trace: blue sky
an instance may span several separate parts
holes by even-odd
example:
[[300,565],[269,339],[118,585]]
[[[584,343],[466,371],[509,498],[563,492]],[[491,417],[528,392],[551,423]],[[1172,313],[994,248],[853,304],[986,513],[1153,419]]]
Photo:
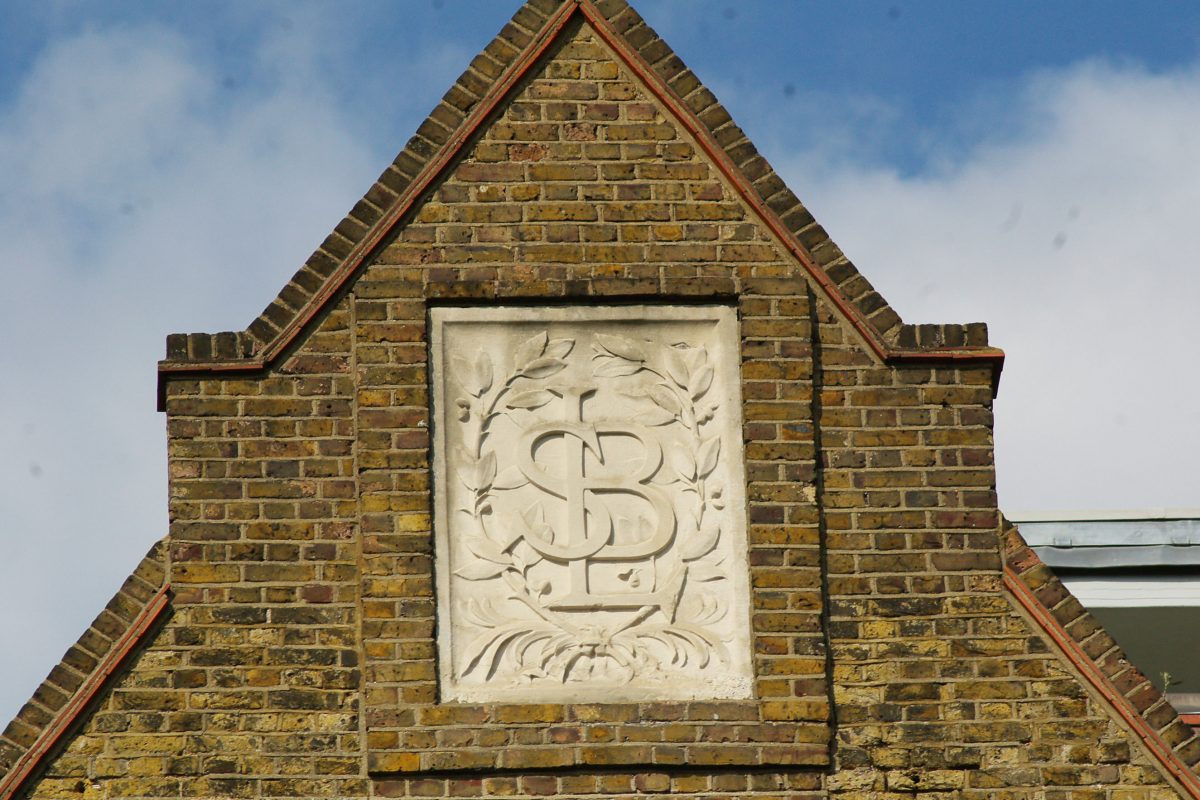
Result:
[[[717,95],[862,270],[909,322],[987,321],[1009,358],[996,408],[999,494],[1005,509],[1196,507],[1200,421],[1192,301],[1200,288],[1195,229],[1200,197],[1200,4],[1180,2],[874,2],[830,3],[646,0],[638,8]],[[0,606],[0,634],[28,645],[0,651],[0,717],[10,717],[167,526],[164,419],[154,412],[154,366],[168,332],[244,328],[383,169],[450,83],[509,16],[516,2],[187,3],[63,2],[0,3],[0,267],[14,302],[0,318],[0,370],[9,391],[0,393],[0,582],[17,601]]]
[[[1200,40],[1200,6],[1184,0],[1132,3],[1107,0],[990,3],[950,1],[859,0],[849,3],[660,0],[639,4],[639,9],[697,72],[728,88],[722,99],[746,125],[769,104],[773,113],[795,119],[814,101],[823,105],[832,97],[869,104],[877,113],[859,124],[888,130],[876,140],[860,132],[859,157],[874,157],[914,175],[946,153],[998,132],[975,125],[963,108],[1004,101],[1031,72],[1097,59],[1162,71],[1194,60]],[[413,0],[342,3],[226,3],[151,4],[120,0],[113,2],[2,3],[6,31],[0,51],[0,101],[9,101],[48,44],[88,31],[155,26],[181,33],[190,56],[206,66],[231,104],[278,86],[280,64],[265,65],[259,57],[262,45],[281,38],[304,39],[309,62],[338,92],[331,102],[360,122],[362,141],[384,158],[406,136],[465,64],[509,18],[512,3],[489,0]],[[801,123],[790,132],[802,146],[810,131]],[[422,60],[418,80],[412,80],[413,58]]]

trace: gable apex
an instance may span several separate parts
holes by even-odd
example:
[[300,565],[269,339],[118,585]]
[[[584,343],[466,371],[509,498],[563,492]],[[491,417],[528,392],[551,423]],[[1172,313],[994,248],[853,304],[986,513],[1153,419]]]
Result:
[[931,363],[989,362],[997,385],[1004,352],[988,346],[986,325],[907,325],[846,257],[758,151],[713,94],[625,0],[528,0],[460,77],[388,168],[246,331],[211,334],[176,334],[168,337],[166,359],[159,364],[159,408],[164,404],[164,380],[173,375],[252,372],[268,367],[294,342],[451,164],[467,142],[555,42],[571,20],[581,17],[692,136],[752,210],[796,259],[823,296],[858,331],[866,345],[880,360]]

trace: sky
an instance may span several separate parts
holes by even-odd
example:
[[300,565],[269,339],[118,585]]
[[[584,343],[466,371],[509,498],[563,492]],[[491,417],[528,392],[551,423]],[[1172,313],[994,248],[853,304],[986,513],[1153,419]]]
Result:
[[[907,322],[989,322],[992,342],[1009,354],[995,407],[998,496],[1005,511],[1200,507],[1200,369],[1194,330],[1200,198],[1200,3],[1147,0],[1138,4],[1083,0],[983,4],[939,0],[838,3],[642,0],[638,9],[710,87],[847,254]],[[237,330],[250,322],[387,165],[448,86],[516,9],[516,0],[149,4],[125,1],[0,2],[0,269],[6,301],[0,325],[0,587],[0,725],[10,719],[167,527],[164,417],[155,411],[155,366],[170,332]]]

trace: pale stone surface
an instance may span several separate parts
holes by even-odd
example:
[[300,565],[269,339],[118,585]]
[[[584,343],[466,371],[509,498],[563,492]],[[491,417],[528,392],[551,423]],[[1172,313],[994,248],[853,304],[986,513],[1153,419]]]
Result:
[[722,306],[613,306],[540,308],[438,308],[431,311],[435,441],[435,518],[441,700],[571,702],[747,698],[753,695],[737,323],[734,309]]

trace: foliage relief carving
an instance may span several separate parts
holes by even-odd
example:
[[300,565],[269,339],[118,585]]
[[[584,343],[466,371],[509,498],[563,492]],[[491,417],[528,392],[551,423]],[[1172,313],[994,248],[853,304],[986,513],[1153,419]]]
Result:
[[[714,476],[721,458],[721,438],[712,423],[721,410],[710,394],[715,374],[706,347],[679,343],[669,345],[604,333],[593,334],[589,370],[594,386],[552,380],[570,367],[577,340],[551,337],[545,330],[520,343],[507,370],[482,351],[473,359],[450,357],[462,394],[454,400],[463,443],[454,453],[457,480],[465,487],[467,501],[453,511],[461,523],[452,527],[473,559],[456,565],[452,575],[467,582],[498,582],[504,589],[459,601],[460,618],[474,631],[455,655],[455,675],[533,683],[599,680],[621,684],[643,676],[666,678],[670,665],[698,667],[730,661],[725,640],[709,627],[729,613],[726,601],[709,587],[728,578],[718,553],[725,488]],[[583,405],[600,383],[620,393],[636,410],[635,420],[585,420]],[[606,467],[605,454],[608,437],[624,437],[642,452],[621,470],[585,475],[584,463]],[[516,510],[504,499],[530,484],[567,511],[552,520],[541,500]],[[593,592],[589,584],[589,564],[614,562],[620,593]],[[497,453],[490,435],[503,417],[522,434],[518,452]],[[565,466],[548,471],[538,460],[538,448],[548,440],[561,442]],[[635,519],[612,511],[608,500],[634,497]],[[517,619],[505,604],[515,600],[532,613]],[[558,567],[552,578],[535,568],[546,560]]]

